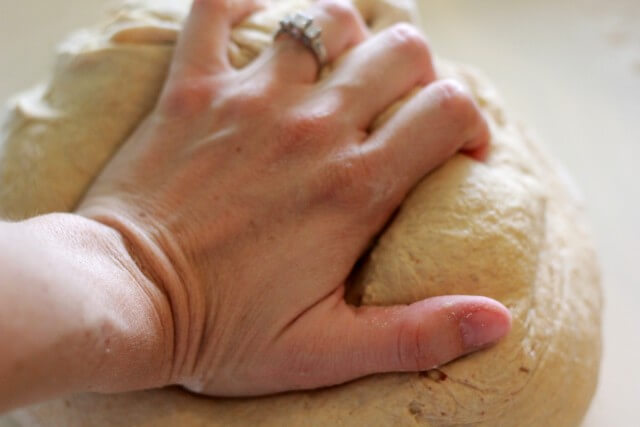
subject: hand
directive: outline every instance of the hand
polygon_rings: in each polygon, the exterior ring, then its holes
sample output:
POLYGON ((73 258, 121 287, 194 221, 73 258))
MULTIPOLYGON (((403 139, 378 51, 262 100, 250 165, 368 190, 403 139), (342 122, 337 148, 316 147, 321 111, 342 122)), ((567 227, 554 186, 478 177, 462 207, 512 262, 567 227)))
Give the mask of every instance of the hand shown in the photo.
POLYGON ((232 25, 257 6, 248 1, 196 0, 178 45, 168 79, 156 108, 101 174, 77 212, 120 232, 146 278, 141 285, 160 321, 156 336, 166 350, 163 367, 149 383, 180 384, 194 391, 225 396, 253 395, 326 386, 377 372, 426 370, 496 341, 510 330, 510 314, 500 303, 483 297, 447 296, 396 307, 351 307, 343 301, 345 280, 358 259, 412 187, 430 171, 460 149, 478 157, 488 144, 488 128, 476 105, 456 82, 436 80, 428 45, 417 29, 402 23, 371 37, 362 19, 346 2, 319 1, 310 13, 322 29, 330 61, 353 49, 339 60, 333 73, 318 83, 316 59, 303 45, 285 36, 241 71, 232 69, 227 60, 227 43, 232 25), (422 89, 380 129, 370 133, 370 125, 381 112, 417 86, 422 89))

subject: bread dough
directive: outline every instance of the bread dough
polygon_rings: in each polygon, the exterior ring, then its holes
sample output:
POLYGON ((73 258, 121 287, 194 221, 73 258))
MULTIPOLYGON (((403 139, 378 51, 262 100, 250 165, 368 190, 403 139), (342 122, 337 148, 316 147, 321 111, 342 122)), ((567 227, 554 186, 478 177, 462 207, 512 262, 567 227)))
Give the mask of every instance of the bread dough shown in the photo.
MULTIPOLYGON (((84 394, 40 404, 17 412, 15 418, 27 425, 91 426, 96 425, 187 426, 280 425, 313 426, 353 425, 380 426, 400 425, 578 426, 589 404, 596 385, 600 356, 600 322, 601 300, 596 259, 584 222, 582 205, 564 171, 507 114, 493 88, 475 72, 467 68, 438 61, 439 75, 454 77, 467 84, 489 119, 493 137, 491 154, 485 164, 457 155, 417 185, 354 277, 348 296, 349 302, 378 305, 405 303, 442 294, 480 294, 498 299, 510 309, 514 318, 512 334, 493 348, 459 359, 430 372, 376 375, 331 388, 252 399, 214 399, 196 396, 176 388, 111 395, 84 394)), ((72 210, 95 175, 153 106, 165 76, 177 34, 190 5, 188 0, 133 0, 116 9, 104 25, 77 33, 61 46, 54 74, 48 83, 13 99, 0 134, 0 215, 16 219, 46 212, 72 210)), ((268 7, 233 30, 229 57, 236 67, 247 65, 268 43, 279 18, 288 11, 307 8, 309 0, 273 0, 268 7)), ((377 30, 399 20, 411 19, 411 0, 361 0, 356 2, 371 27, 377 30)), ((392 108, 378 123, 394 112, 392 108)))

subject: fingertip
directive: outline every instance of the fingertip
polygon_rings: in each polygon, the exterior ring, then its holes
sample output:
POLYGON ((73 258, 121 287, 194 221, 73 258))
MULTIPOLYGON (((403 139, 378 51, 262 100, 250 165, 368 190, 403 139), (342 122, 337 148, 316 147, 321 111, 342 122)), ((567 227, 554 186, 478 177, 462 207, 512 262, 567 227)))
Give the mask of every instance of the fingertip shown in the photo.
POLYGON ((482 162, 486 160, 490 151, 490 146, 491 134, 489 126, 484 115, 478 108, 479 116, 478 128, 474 130, 475 136, 462 146, 461 152, 478 161, 482 162))
POLYGON ((490 151, 490 145, 487 143, 470 149, 463 149, 461 152, 466 155, 479 162, 484 162, 488 159, 490 151))
POLYGON ((400 346, 394 364, 400 368, 392 370, 408 371, 429 369, 449 362, 461 356, 487 347, 495 343, 508 334, 511 328, 511 315, 508 309, 498 301, 482 296, 449 295, 429 298, 404 307, 400 306, 394 308, 397 329, 395 334, 390 334, 388 341, 397 341, 400 346))
POLYGON ((512 323, 512 317, 510 312, 504 305, 497 301, 486 297, 462 297, 460 311, 458 315, 459 321, 459 329, 463 352, 467 353, 475 351, 496 343, 504 337, 510 332, 512 323))

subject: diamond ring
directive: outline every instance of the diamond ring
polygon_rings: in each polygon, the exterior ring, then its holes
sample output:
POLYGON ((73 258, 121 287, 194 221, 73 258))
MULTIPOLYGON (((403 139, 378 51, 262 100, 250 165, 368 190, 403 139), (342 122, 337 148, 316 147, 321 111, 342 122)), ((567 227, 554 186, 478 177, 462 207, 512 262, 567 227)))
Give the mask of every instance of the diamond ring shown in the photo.
POLYGON ((312 51, 320 67, 323 67, 327 62, 327 52, 321 38, 322 32, 321 28, 314 24, 313 19, 302 13, 298 12, 293 15, 289 15, 280 21, 280 27, 274 37, 274 41, 282 34, 287 34, 299 41, 306 47, 312 51))

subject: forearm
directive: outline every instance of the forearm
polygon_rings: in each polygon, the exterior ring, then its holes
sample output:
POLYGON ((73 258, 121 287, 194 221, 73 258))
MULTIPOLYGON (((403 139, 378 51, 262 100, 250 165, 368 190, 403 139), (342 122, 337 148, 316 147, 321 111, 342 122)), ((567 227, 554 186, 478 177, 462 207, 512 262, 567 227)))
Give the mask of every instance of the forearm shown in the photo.
POLYGON ((110 392, 164 385, 169 374, 167 370, 172 331, 160 321, 169 309, 162 295, 148 295, 159 292, 154 286, 144 286, 147 280, 130 256, 125 242, 116 231, 94 222, 72 214, 53 214, 18 223, 0 223, 0 344, 0 411, 57 395, 82 391, 110 392))

